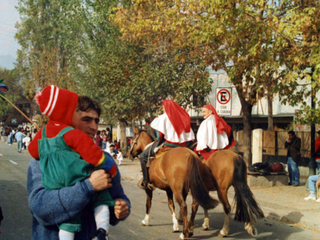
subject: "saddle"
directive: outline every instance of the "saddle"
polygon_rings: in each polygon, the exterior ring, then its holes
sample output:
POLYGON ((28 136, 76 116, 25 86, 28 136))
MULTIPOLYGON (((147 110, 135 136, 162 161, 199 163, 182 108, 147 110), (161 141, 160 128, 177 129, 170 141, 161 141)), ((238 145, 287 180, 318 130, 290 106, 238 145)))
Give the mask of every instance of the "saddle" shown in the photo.
POLYGON ((160 144, 160 146, 156 148, 155 152, 155 156, 150 156, 150 151, 148 157, 147 165, 146 165, 148 169, 150 166, 150 164, 153 159, 158 158, 165 154, 168 151, 174 147, 171 147, 167 145, 162 144, 161 146, 160 144))

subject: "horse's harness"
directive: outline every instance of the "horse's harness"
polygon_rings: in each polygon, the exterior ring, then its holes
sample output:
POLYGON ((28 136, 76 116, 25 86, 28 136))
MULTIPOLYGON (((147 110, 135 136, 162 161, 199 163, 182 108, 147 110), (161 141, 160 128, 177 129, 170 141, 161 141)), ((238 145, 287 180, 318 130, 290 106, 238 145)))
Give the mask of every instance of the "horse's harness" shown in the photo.
MULTIPOLYGON (((157 141, 152 142, 152 145, 149 147, 148 158, 146 166, 149 167, 150 167, 150 163, 153 158, 151 156, 150 158, 152 147, 153 149, 153 145, 156 144, 157 141)), ((134 145, 137 144, 137 141, 141 134, 141 131, 132 141, 132 143, 130 151, 130 156, 133 150, 134 145)))

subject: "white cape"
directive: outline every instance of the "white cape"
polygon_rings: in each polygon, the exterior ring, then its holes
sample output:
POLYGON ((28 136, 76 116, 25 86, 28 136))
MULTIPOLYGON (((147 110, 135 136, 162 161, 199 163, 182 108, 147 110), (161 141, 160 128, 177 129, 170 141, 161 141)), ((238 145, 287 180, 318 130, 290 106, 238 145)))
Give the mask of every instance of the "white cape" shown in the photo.
POLYGON ((191 128, 189 133, 186 133, 185 130, 181 133, 179 138, 172 124, 171 123, 169 118, 166 113, 165 113, 154 119, 150 125, 152 128, 164 134, 164 138, 169 141, 173 143, 183 143, 189 141, 191 141, 195 139, 193 132, 191 128))
POLYGON ((213 115, 210 115, 209 117, 202 122, 198 130, 197 135, 197 146, 195 150, 200 151, 207 148, 208 147, 211 149, 223 149, 227 146, 229 145, 229 140, 227 135, 226 132, 221 133, 223 134, 218 134, 215 119, 213 115))

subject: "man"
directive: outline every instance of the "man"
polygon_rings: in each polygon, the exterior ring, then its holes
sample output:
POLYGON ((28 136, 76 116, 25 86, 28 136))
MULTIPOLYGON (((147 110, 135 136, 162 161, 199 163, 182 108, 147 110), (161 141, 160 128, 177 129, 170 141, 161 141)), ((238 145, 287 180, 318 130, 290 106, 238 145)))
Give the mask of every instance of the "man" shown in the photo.
POLYGON ((233 140, 232 130, 230 126, 224 121, 224 119, 219 116, 216 111, 212 105, 205 105, 202 109, 202 113, 204 120, 200 125, 197 134, 197 141, 196 152, 200 153, 203 158, 207 160, 213 152, 222 149, 228 149, 235 145, 234 138, 233 140))
POLYGON ((299 186, 300 182, 299 183, 300 174, 298 166, 298 162, 300 161, 301 157, 300 149, 301 147, 301 139, 296 136, 294 131, 289 131, 288 134, 288 138, 285 143, 285 148, 288 148, 287 157, 287 161, 289 174, 289 178, 290 180, 289 185, 295 186, 299 186))
POLYGON ((316 175, 313 175, 308 177, 308 185, 310 193, 311 194, 307 197, 303 199, 308 200, 316 200, 316 202, 320 202, 320 198, 316 199, 316 195, 315 194, 316 190, 315 187, 317 187, 318 188, 320 184, 320 174, 316 175))
MULTIPOLYGON (((57 190, 46 190, 42 184, 42 173, 39 166, 39 161, 32 159, 29 165, 28 173, 27 188, 29 196, 29 204, 31 212, 33 215, 33 224, 32 229, 33 235, 33 239, 54 240, 59 240, 58 234, 59 230, 57 225, 82 212, 81 221, 82 231, 75 234, 75 240, 83 240, 92 239, 96 232, 96 228, 95 223, 92 205, 90 204, 91 198, 95 191, 99 191, 108 188, 111 195, 115 202, 116 206, 110 209, 110 225, 118 224, 119 220, 123 220, 130 214, 130 201, 124 193, 120 181, 121 177, 119 171, 116 176, 111 180, 110 175, 103 170, 93 171, 89 178, 77 183, 73 186, 57 190)), ((73 116, 74 127, 88 134, 93 139, 97 131, 98 127, 99 118, 101 111, 99 104, 88 97, 79 97, 78 104, 73 116)))
POLYGON ((320 131, 318 131, 317 134, 318 134, 318 138, 315 141, 315 160, 317 165, 318 173, 320 173, 320 131))
POLYGON ((194 135, 193 131, 191 127, 191 122, 189 114, 179 105, 172 100, 163 100, 163 109, 164 113, 153 120, 150 126, 156 132, 157 139, 153 144, 145 149, 139 156, 140 161, 143 175, 143 180, 139 182, 138 186, 142 189, 153 188, 153 187, 149 182, 149 176, 147 166, 148 156, 154 156, 161 144, 165 147, 173 148, 174 147, 186 147, 186 143, 194 140, 194 135))
POLYGON ((23 132, 23 129, 19 130, 21 131, 17 131, 16 135, 15 133, 15 138, 17 141, 18 148, 18 152, 21 153, 22 149, 22 141, 25 136, 22 132, 23 132))

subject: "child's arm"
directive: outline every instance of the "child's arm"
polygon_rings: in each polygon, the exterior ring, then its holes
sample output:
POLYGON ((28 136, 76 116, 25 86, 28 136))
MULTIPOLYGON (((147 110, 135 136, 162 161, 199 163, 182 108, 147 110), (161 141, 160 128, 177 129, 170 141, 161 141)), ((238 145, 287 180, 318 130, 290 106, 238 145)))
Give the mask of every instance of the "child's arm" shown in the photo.
POLYGON ((42 138, 42 128, 41 128, 34 137, 32 141, 30 143, 28 147, 28 150, 31 156, 36 159, 39 159, 38 142, 38 140, 42 138))
POLYGON ((110 173, 110 175, 115 176, 116 174, 116 166, 115 166, 113 161, 109 159, 108 158, 104 153, 93 141, 87 134, 77 129, 74 129, 64 134, 64 139, 66 143, 70 148, 76 152, 78 152, 85 161, 93 165, 98 168, 102 167, 110 173))

